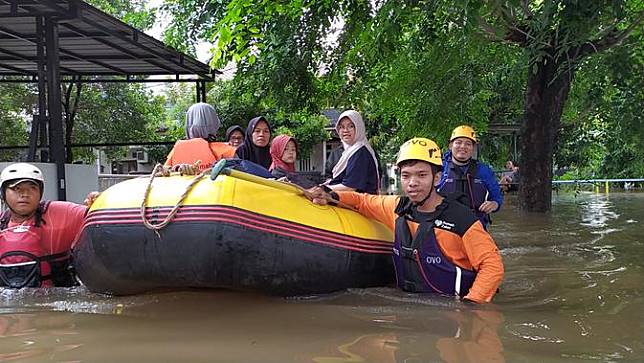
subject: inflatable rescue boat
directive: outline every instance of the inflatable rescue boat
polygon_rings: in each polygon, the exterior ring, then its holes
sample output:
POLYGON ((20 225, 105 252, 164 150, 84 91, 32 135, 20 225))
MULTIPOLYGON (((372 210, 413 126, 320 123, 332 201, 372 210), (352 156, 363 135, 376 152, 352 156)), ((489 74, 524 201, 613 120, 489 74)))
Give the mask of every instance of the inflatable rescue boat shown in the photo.
POLYGON ((91 207, 80 237, 73 250, 75 268, 81 281, 92 291, 119 295, 139 293, 155 289, 202 288, 222 288, 253 291, 275 295, 287 296, 326 293, 348 288, 382 286, 393 283, 395 278, 391 260, 393 235, 388 228, 351 210, 336 207, 315 205, 303 196, 299 188, 279 181, 266 179, 226 168, 213 173, 214 180, 210 177, 178 176, 132 179, 113 186, 101 194, 91 207), (159 229, 149 229, 150 225, 162 223, 167 217, 170 223, 159 229), (149 226, 143 224, 142 209, 149 226), (176 213, 170 213, 179 204, 176 213))

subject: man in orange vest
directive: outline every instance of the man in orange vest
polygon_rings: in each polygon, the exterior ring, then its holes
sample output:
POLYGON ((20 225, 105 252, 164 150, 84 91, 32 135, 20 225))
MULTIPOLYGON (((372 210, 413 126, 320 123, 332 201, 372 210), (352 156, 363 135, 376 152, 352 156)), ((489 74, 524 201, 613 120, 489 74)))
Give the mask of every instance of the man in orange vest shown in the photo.
POLYGON ((442 159, 440 149, 434 141, 424 138, 414 138, 401 145, 396 164, 399 170, 405 196, 373 195, 350 192, 335 192, 318 187, 311 189, 309 195, 314 203, 323 205, 335 200, 352 207, 365 216, 379 221, 394 231, 393 256, 399 288, 405 291, 424 293, 430 292, 454 296, 478 303, 491 302, 503 278, 504 268, 497 246, 480 221, 468 207, 451 198, 438 194, 436 187, 441 176, 442 159))
POLYGON ((195 165, 198 170, 202 171, 211 167, 221 159, 234 157, 236 149, 225 142, 215 142, 215 138, 220 125, 220 121, 215 109, 211 105, 204 103, 196 103, 191 106, 186 113, 186 140, 178 140, 168 155, 165 165, 175 170, 180 170, 187 174, 194 174, 197 170, 191 170, 195 165))

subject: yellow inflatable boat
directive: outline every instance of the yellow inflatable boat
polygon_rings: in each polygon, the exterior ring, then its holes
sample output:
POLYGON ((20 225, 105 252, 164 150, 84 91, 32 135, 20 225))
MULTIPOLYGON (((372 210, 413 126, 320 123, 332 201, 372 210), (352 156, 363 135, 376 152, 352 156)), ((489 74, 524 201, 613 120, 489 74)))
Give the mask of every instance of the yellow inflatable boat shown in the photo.
POLYGON ((89 211, 84 228, 74 250, 74 263, 80 279, 91 291, 114 294, 132 294, 162 288, 224 288, 256 291, 276 295, 288 296, 331 292, 352 287, 382 286, 395 282, 391 260, 393 233, 382 224, 365 218, 351 210, 313 204, 299 193, 297 187, 236 171, 224 170, 230 175, 219 174, 214 180, 204 175, 189 189, 193 177, 180 176, 156 177, 150 186, 144 217, 152 224, 160 223, 168 216, 186 190, 190 189, 170 223, 158 230, 150 229, 143 224, 141 205, 150 181, 147 177, 125 181, 103 192, 89 211))

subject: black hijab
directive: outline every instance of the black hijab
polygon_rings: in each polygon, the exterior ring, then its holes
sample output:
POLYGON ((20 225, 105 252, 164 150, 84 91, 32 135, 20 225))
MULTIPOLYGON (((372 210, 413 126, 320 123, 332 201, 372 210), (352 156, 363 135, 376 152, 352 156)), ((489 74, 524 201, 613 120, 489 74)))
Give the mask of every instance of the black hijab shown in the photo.
POLYGON ((234 131, 238 131, 244 134, 244 130, 241 126, 237 125, 232 125, 234 126, 230 126, 226 131, 225 137, 225 141, 228 142, 230 141, 230 137, 231 135, 234 131))
POLYGON ((272 131, 269 123, 263 116, 259 116, 251 119, 245 132, 245 137, 243 143, 236 149, 236 155, 241 159, 250 161, 260 165, 268 169, 272 163, 272 159, 270 155, 270 142, 264 147, 260 147, 254 144, 252 140, 252 134, 257 125, 260 121, 264 121, 268 126, 272 135, 272 131))

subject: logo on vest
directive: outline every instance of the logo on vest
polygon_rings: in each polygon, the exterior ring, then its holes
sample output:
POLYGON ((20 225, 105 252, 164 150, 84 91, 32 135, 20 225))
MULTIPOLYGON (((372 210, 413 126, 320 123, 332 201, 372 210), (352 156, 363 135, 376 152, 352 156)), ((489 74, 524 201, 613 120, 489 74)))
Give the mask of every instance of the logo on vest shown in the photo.
POLYGON ((13 230, 14 233, 24 233, 29 231, 30 230, 29 226, 25 225, 20 225, 13 228, 13 230))
POLYGON ((446 230, 452 230, 455 226, 455 224, 441 220, 438 219, 434 221, 435 226, 446 230))
POLYGON ((429 264, 440 264, 441 262, 441 257, 439 256, 430 256, 426 257, 426 262, 429 264))
POLYGON ((393 248, 393 251, 395 255, 399 256, 400 254, 399 250, 397 248, 393 248))

